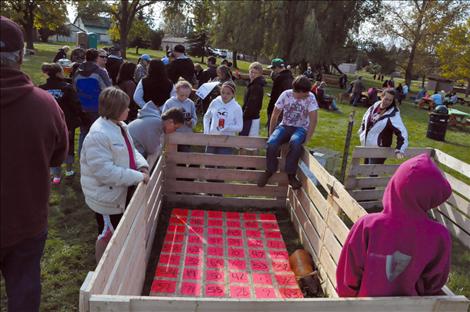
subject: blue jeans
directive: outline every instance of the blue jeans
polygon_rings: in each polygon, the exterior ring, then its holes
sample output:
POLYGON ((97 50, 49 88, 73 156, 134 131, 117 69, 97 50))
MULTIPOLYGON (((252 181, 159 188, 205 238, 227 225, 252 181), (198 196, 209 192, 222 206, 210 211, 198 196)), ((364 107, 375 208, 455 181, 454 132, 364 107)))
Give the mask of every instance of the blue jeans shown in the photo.
POLYGON ((34 238, 26 239, 15 245, 6 247, 0 249, 0 269, 5 280, 5 286, 8 299, 8 311, 39 311, 41 294, 41 276, 40 262, 44 249, 47 236, 47 231, 45 231, 34 238))
POLYGON ((268 172, 273 173, 277 171, 278 167, 278 161, 277 156, 282 144, 289 142, 289 151, 286 156, 285 170, 287 174, 292 175, 296 173, 298 166, 298 161, 302 152, 302 145, 305 141, 306 137, 306 131, 304 128, 300 127, 278 125, 275 129, 267 141, 267 162, 266 167, 268 172))
POLYGON ((351 99, 351 103, 353 106, 357 106, 358 102, 360 102, 361 97, 361 93, 353 93, 353 95, 351 99))

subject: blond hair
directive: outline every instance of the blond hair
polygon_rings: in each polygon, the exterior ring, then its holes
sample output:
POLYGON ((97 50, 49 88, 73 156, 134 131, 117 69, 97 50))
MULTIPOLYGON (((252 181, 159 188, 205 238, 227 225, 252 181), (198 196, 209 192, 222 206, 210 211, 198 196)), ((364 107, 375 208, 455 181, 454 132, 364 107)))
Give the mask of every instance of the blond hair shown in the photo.
POLYGON ((100 116, 104 118, 113 120, 117 120, 124 110, 128 108, 130 100, 129 96, 123 91, 115 87, 108 87, 102 91, 99 97, 99 105, 98 112, 100 116))
POLYGON ((184 87, 191 89, 192 89, 192 86, 188 81, 184 80, 179 80, 175 85, 175 89, 177 92, 179 88, 184 87))
POLYGON ((261 63, 258 62, 254 62, 250 64, 249 69, 249 70, 253 69, 259 72, 259 73, 263 73, 263 67, 261 63))

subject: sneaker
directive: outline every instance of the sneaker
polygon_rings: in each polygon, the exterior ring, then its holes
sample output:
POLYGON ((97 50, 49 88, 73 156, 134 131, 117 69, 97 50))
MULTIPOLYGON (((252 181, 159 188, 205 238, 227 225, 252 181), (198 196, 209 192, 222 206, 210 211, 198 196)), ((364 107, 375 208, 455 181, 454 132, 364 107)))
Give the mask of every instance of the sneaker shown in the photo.
POLYGON ((288 175, 289 186, 290 184, 292 188, 292 189, 296 190, 301 188, 302 187, 302 183, 297 179, 295 175, 288 175))
POLYGON ((61 178, 59 177, 54 177, 52 181, 52 184, 56 185, 60 184, 61 180, 61 178))
POLYGON ((67 171, 65 172, 65 176, 68 177, 74 176, 75 173, 72 169, 71 171, 67 171))
POLYGON ((265 171, 266 172, 262 173, 257 182, 258 187, 264 187, 267 183, 269 179, 272 175, 272 173, 265 171))

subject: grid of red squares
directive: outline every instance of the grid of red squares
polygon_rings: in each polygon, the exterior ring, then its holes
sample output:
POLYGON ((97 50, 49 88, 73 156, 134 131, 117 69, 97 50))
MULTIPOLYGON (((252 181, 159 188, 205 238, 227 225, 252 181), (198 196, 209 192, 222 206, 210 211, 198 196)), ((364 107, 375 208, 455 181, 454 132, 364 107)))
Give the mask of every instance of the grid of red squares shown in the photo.
POLYGON ((274 214, 266 213, 252 213, 193 210, 174 208, 172 212, 151 289, 150 295, 159 296, 210 297, 256 299, 277 298, 299 298, 303 297, 289 264, 287 251, 274 214))

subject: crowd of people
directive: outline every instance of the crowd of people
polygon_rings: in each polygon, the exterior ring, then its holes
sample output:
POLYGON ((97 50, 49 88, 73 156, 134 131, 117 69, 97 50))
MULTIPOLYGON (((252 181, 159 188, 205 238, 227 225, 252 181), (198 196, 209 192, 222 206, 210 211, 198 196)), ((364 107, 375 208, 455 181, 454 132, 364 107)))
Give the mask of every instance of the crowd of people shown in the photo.
MULTIPOLYGON (((78 147, 80 166, 80 180, 86 203, 96 216, 98 241, 106 243, 119 223, 136 185, 149 182, 149 167, 145 157, 160 152, 163 135, 175 132, 194 132, 198 119, 193 89, 209 84, 215 85, 201 101, 204 134, 258 136, 260 131, 260 116, 266 83, 261 63, 255 62, 249 66, 249 78, 241 106, 236 99, 236 77, 228 61, 218 67, 215 58, 208 58, 208 69, 196 71, 192 60, 186 55, 184 46, 178 45, 162 59, 153 59, 147 54, 142 55, 137 64, 123 60, 119 48, 104 49, 73 50, 71 57, 75 62, 70 77, 66 77, 59 61, 67 57, 68 47, 61 48, 53 63, 44 63, 41 69, 47 76, 47 82, 37 88, 21 70, 24 42, 21 28, 11 20, 1 17, 2 145, 2 192, 1 271, 5 278, 9 311, 38 310, 40 297, 40 262, 47 234, 47 210, 50 187, 50 168, 54 185, 62 182, 61 164, 66 163, 65 177, 73 176, 75 129, 80 128, 78 147)), ((263 188, 278 169, 278 155, 281 145, 288 143, 289 149, 286 157, 285 168, 289 183, 295 191, 302 186, 296 175, 303 144, 311 140, 318 122, 318 109, 328 98, 324 90, 325 82, 313 84, 307 75, 294 76, 282 58, 274 58, 271 63, 273 84, 267 109, 269 138, 267 142, 266 169, 260 176, 256 185, 263 188)), ((393 135, 397 135, 396 158, 403 158, 408 144, 408 136, 397 105, 399 98, 395 89, 386 88, 381 99, 372 104, 364 115, 360 130, 361 143, 365 146, 391 146, 393 135)), ((338 276, 345 279, 338 282, 338 290, 345 295, 369 295, 361 284, 358 269, 350 266, 351 256, 355 263, 365 265, 364 254, 343 251, 339 266, 347 269, 338 276)), ((360 76, 352 85, 353 105, 357 104, 364 87, 360 76)), ((208 146, 206 153, 233 154, 233 148, 208 146)), ((348 246, 360 245, 361 240, 357 230, 365 221, 348 237, 348 246)), ((367 159, 370 164, 383 163, 383 159, 367 159)), ((393 207, 394 189, 387 192, 393 207)), ((178 146, 179 151, 190 152, 189 146, 178 146)), ((433 291, 414 289, 419 294, 427 294, 433 291)), ((103 250, 97 242, 97 260, 103 250)), ((413 265, 416 270, 427 265, 423 259, 422 265, 413 265)), ((422 209, 430 209, 424 202, 422 209)), ((427 171, 433 171, 427 163, 427 171)))

